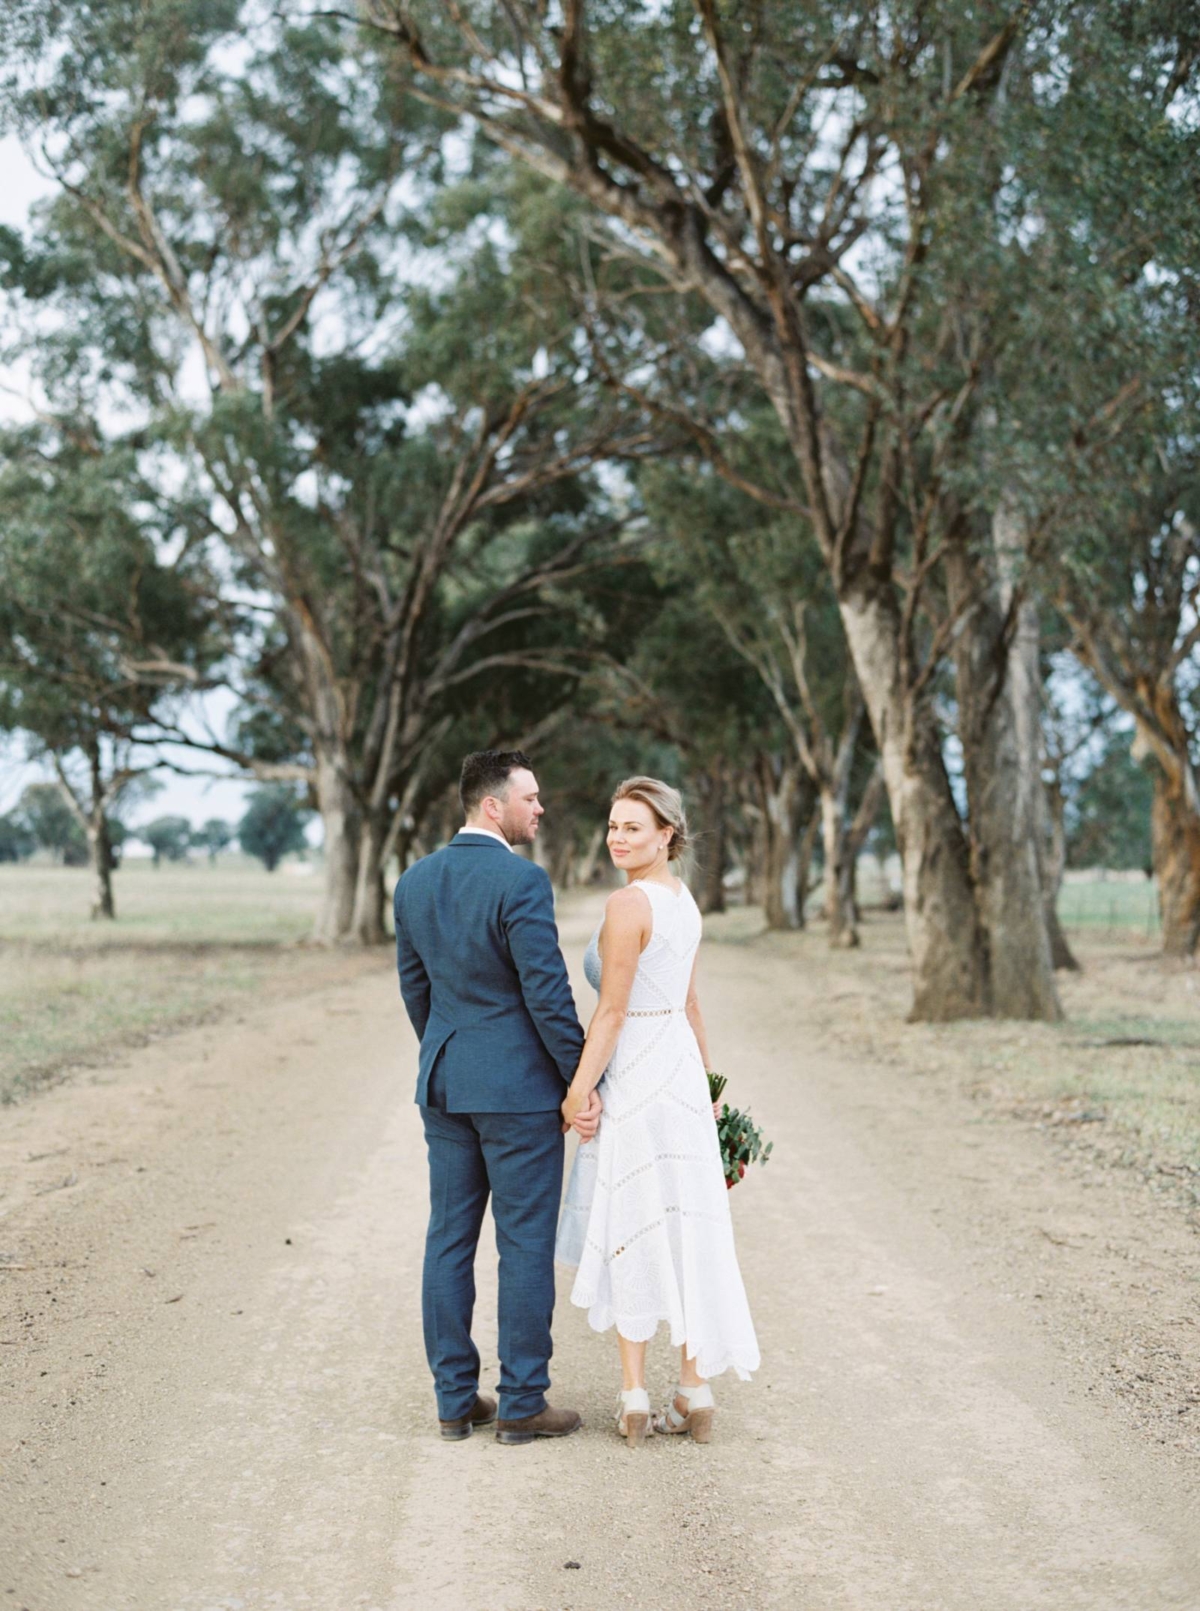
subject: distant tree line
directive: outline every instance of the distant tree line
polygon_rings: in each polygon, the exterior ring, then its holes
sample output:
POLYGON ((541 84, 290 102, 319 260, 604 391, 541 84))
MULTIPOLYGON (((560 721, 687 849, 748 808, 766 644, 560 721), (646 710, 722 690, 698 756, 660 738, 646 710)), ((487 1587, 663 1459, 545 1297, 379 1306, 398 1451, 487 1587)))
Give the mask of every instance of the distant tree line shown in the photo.
MULTIPOLYGON (((268 871, 274 871, 285 855, 306 851, 305 820, 310 814, 292 786, 274 785, 251 790, 245 813, 236 825, 219 818, 210 818, 197 828, 183 815, 163 815, 131 828, 120 814, 107 817, 108 874, 117 868, 127 840, 133 836, 151 848, 154 864, 187 862, 193 850, 205 851, 210 862, 236 842, 244 853, 261 861, 268 871)), ((61 866, 80 867, 91 864, 92 854, 84 828, 57 783, 28 784, 14 810, 0 816, 0 863, 25 861, 41 850, 61 866)), ((93 914, 114 917, 110 878, 103 881, 110 898, 110 910, 93 914)))
POLYGON ((899 851, 917 1018, 1058 1016, 1055 969, 1073 962, 1055 910, 1067 854, 1153 868, 1168 953, 1190 956, 1200 941, 1198 346, 1200 342, 1200 60, 1191 10, 1174 3, 811 5, 476 4, 366 0, 338 16, 284 5, 246 32, 239 0, 116 0, 57 21, 33 0, 13 0, 0 23, 0 114, 57 185, 26 230, 0 237, 0 274, 38 406, 0 441, 0 724, 28 735, 70 797, 100 883, 111 860, 111 804, 171 745, 303 795, 323 821, 322 941, 382 937, 385 878, 453 825, 453 778, 463 750, 497 742, 534 749, 552 807, 542 851, 564 881, 594 866, 606 795, 616 772, 655 769, 683 783, 700 826, 694 881, 710 910, 736 875, 778 928, 802 925, 819 864, 831 944, 857 943, 859 851, 899 851), (188 712, 217 687, 238 700, 228 731, 205 734, 188 712))

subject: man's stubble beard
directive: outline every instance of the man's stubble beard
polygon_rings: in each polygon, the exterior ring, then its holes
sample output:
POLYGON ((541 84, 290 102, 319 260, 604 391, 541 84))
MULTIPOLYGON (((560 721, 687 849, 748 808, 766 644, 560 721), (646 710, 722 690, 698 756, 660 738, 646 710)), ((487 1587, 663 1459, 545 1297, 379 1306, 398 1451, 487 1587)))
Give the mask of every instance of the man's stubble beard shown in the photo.
POLYGON ((533 844, 537 831, 537 818, 531 823, 526 825, 523 829, 518 825, 505 822, 501 822, 501 831, 510 846, 533 844))

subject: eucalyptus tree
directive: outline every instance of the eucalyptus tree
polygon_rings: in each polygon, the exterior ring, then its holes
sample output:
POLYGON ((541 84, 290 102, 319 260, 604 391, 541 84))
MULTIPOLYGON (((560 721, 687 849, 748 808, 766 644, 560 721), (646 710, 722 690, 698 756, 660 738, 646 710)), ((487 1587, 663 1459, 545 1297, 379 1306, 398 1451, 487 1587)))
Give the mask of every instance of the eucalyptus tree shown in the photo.
POLYGON ((7 115, 59 188, 9 256, 27 306, 47 311, 27 354, 44 389, 61 397, 85 374, 103 391, 166 483, 185 483, 207 526, 208 550, 250 612, 266 607, 262 630, 243 634, 236 647, 250 669, 237 686, 253 709, 250 748, 177 722, 160 736, 246 766, 264 780, 308 782, 324 822, 325 893, 315 932, 321 940, 382 938, 382 862, 407 815, 450 690, 496 666, 488 635, 532 608, 539 589, 575 571, 584 550, 613 533, 612 517, 593 518, 586 498, 561 490, 611 450, 622 429, 613 404, 595 406, 569 348, 559 351, 506 270, 502 243, 473 234, 457 254, 429 233, 429 201, 446 162, 446 120, 397 95, 386 67, 325 20, 292 24, 250 2, 122 0, 59 12, 19 0, 6 14, 7 115))
MULTIPOLYGON (((826 880, 825 914, 833 947, 858 945, 853 869, 881 802, 882 772, 872 757, 864 786, 861 762, 872 748, 864 703, 819 551, 795 516, 769 508, 701 463, 652 467, 641 475, 649 515, 668 538, 671 568, 680 578, 687 577, 695 597, 761 682, 775 710, 791 754, 758 769, 768 858, 774 870, 782 855, 785 865, 796 857, 801 830, 799 820, 806 794, 817 801, 826 880)), ((749 442, 759 460, 769 463, 782 449, 772 421, 748 417, 743 425, 737 462, 745 466, 749 442)))
POLYGON ((1006 482, 1031 569, 1068 628, 1077 658, 1132 724, 1134 748, 1153 780, 1152 841, 1166 952, 1188 957, 1200 942, 1200 708, 1200 345, 1195 317, 1200 298, 1200 113, 1194 26, 1190 59, 1168 32, 1187 25, 1168 5, 1141 7, 1122 34, 1100 31, 1043 131, 1049 181, 1025 197, 1023 227, 1032 240, 1022 271, 1014 336, 1002 358, 995 437, 995 472, 1006 482), (1050 297, 1036 295, 1035 278, 1052 289, 1050 297))
POLYGON ((797 926, 799 868, 790 824, 767 820, 762 811, 764 776, 789 755, 789 746, 766 691, 703 604, 693 575, 659 540, 650 551, 652 577, 641 590, 645 618, 618 665, 601 674, 593 718, 636 741, 640 771, 654 764, 683 789, 693 848, 687 864, 689 883, 703 912, 722 911, 725 905, 725 877, 739 863, 748 883, 761 889, 773 927, 797 926), (775 888, 763 876, 772 852, 770 836, 777 827, 782 837, 774 857, 775 888))
POLYGON ((1194 462, 1181 482, 1175 479, 1180 465, 1163 466, 1161 441, 1148 441, 1140 480, 1126 485, 1119 510, 1106 500, 1106 514, 1086 536, 1103 544, 1103 558, 1090 571, 1086 589, 1064 583, 1061 608, 1076 632, 1075 652, 1113 699, 1134 721, 1133 750, 1152 775, 1152 862, 1158 883, 1164 951, 1175 956, 1191 957, 1200 943, 1200 524, 1194 462))
POLYGON ((37 782, 26 786, 22 793, 15 816, 32 837, 34 849, 39 847, 66 866, 84 864, 87 859, 87 845, 78 822, 60 788, 55 783, 37 782))
POLYGON ((274 872, 283 856, 305 850, 304 811, 294 789, 285 784, 273 784, 255 789, 249 797, 246 810, 237 826, 237 837, 243 852, 260 860, 267 872, 274 872))
POLYGON ((29 823, 20 811, 12 811, 0 816, 0 862, 19 862, 31 856, 37 848, 38 840, 29 823))
POLYGON ((53 766, 63 801, 86 840, 94 881, 93 917, 114 917, 112 815, 119 801, 154 763, 145 747, 186 694, 211 683, 224 652, 220 612, 213 609, 215 582, 202 557, 187 541, 191 510, 163 497, 138 472, 133 453, 105 444, 93 422, 80 420, 6 431, 0 449, 0 726, 27 734, 33 754, 53 766))
POLYGON ((1146 769, 1131 756, 1128 732, 1109 732, 1097 758, 1075 786, 1069 803, 1067 821, 1067 852, 1072 865, 1079 868, 1153 871, 1153 856, 1151 828, 1153 813, 1153 782, 1146 769))
POLYGON ((186 863, 193 843, 193 829, 190 820, 183 815, 167 814, 156 818, 138 828, 138 836, 151 847, 153 854, 153 866, 158 869, 164 860, 171 863, 186 863))
MULTIPOLYGON (((808 3, 723 8, 713 0, 664 6, 567 4, 558 17, 532 2, 459 8, 365 0, 369 28, 393 38, 408 61, 416 95, 448 112, 468 116, 502 149, 583 198, 608 225, 608 247, 681 297, 702 301, 778 415, 804 511, 829 571, 856 671, 876 735, 905 870, 905 913, 915 968, 915 1015, 1057 1014, 1045 934, 1038 935, 1036 866, 1017 855, 1016 803, 992 788, 975 819, 996 854, 974 857, 949 786, 932 683, 953 641, 975 632, 977 590, 993 586, 986 564, 978 577, 976 525, 949 494, 985 370, 986 320, 961 341, 962 321, 942 317, 945 280, 963 272, 961 226, 994 192, 1004 165, 988 158, 1003 138, 1013 88, 1034 83, 1038 51, 1018 48, 1024 9, 864 5, 836 10, 808 3), (954 551, 971 586, 949 598, 942 563, 954 551), (999 872, 1024 867, 997 911, 999 872)), ((1003 696, 986 705, 994 721, 1015 726, 1003 696)), ((988 632, 989 653, 1007 648, 1005 632, 988 632)), ((991 742, 996 756, 1012 751, 1011 735, 991 742)))
MULTIPOLYGON (((421 102, 470 118, 499 147, 585 200, 607 227, 610 253, 635 261, 678 297, 703 300, 778 414, 810 521, 828 568, 881 755, 904 869, 906 919, 915 966, 915 1016, 1058 1016, 1036 848, 1036 757, 1028 580, 1010 496, 984 476, 997 356, 1013 332, 1019 298, 1048 288, 1009 271, 1027 256, 1027 194, 1043 180, 1056 184, 1055 205, 1069 207, 1072 187, 1053 166, 1056 116, 1100 55, 1113 59, 1111 123, 1150 89, 1165 106, 1159 139, 1178 150, 1191 136, 1177 111, 1197 72, 1194 33, 1185 8, 1104 3, 894 5, 724 4, 709 0, 546 7, 534 0, 445 8, 429 0, 363 0, 359 13, 371 30, 395 40, 421 102), (966 821, 949 787, 936 683, 952 650, 959 727, 968 753, 966 821)), ((1106 182, 1122 187, 1120 167, 1105 168, 1106 182)))
POLYGON ((208 818, 192 835, 192 843, 195 847, 204 849, 207 853, 210 865, 215 865, 218 855, 227 848, 237 836, 234 827, 223 818, 208 818))

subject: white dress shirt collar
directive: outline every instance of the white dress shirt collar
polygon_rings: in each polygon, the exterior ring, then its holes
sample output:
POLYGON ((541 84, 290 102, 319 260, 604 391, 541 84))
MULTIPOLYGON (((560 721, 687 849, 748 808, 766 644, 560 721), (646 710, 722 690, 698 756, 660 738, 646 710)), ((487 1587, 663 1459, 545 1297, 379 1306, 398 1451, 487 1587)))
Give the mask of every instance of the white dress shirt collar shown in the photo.
POLYGON ((459 835, 466 834, 474 834, 485 835, 496 840, 512 852, 513 848, 501 833, 490 828, 473 825, 466 825, 458 831, 459 835))

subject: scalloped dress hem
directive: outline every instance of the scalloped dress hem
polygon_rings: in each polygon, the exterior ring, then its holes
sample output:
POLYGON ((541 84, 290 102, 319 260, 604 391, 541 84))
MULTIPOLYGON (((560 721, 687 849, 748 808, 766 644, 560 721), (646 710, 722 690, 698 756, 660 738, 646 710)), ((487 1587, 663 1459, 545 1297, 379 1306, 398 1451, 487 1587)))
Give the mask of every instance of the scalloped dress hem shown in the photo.
MULTIPOLYGON (((758 1348, 727 1348, 715 1355, 708 1353, 703 1342, 693 1346, 688 1341, 685 1328, 676 1327, 668 1314, 654 1316, 622 1317, 620 1335, 630 1342, 650 1342, 663 1322, 669 1327, 672 1347, 687 1347, 688 1358, 694 1361, 699 1375, 707 1380, 712 1380, 732 1369, 740 1380, 749 1381, 761 1362, 758 1348)), ((572 1305, 586 1310, 589 1327, 598 1333, 609 1331, 617 1326, 617 1317, 607 1307, 571 1298, 572 1305)))

